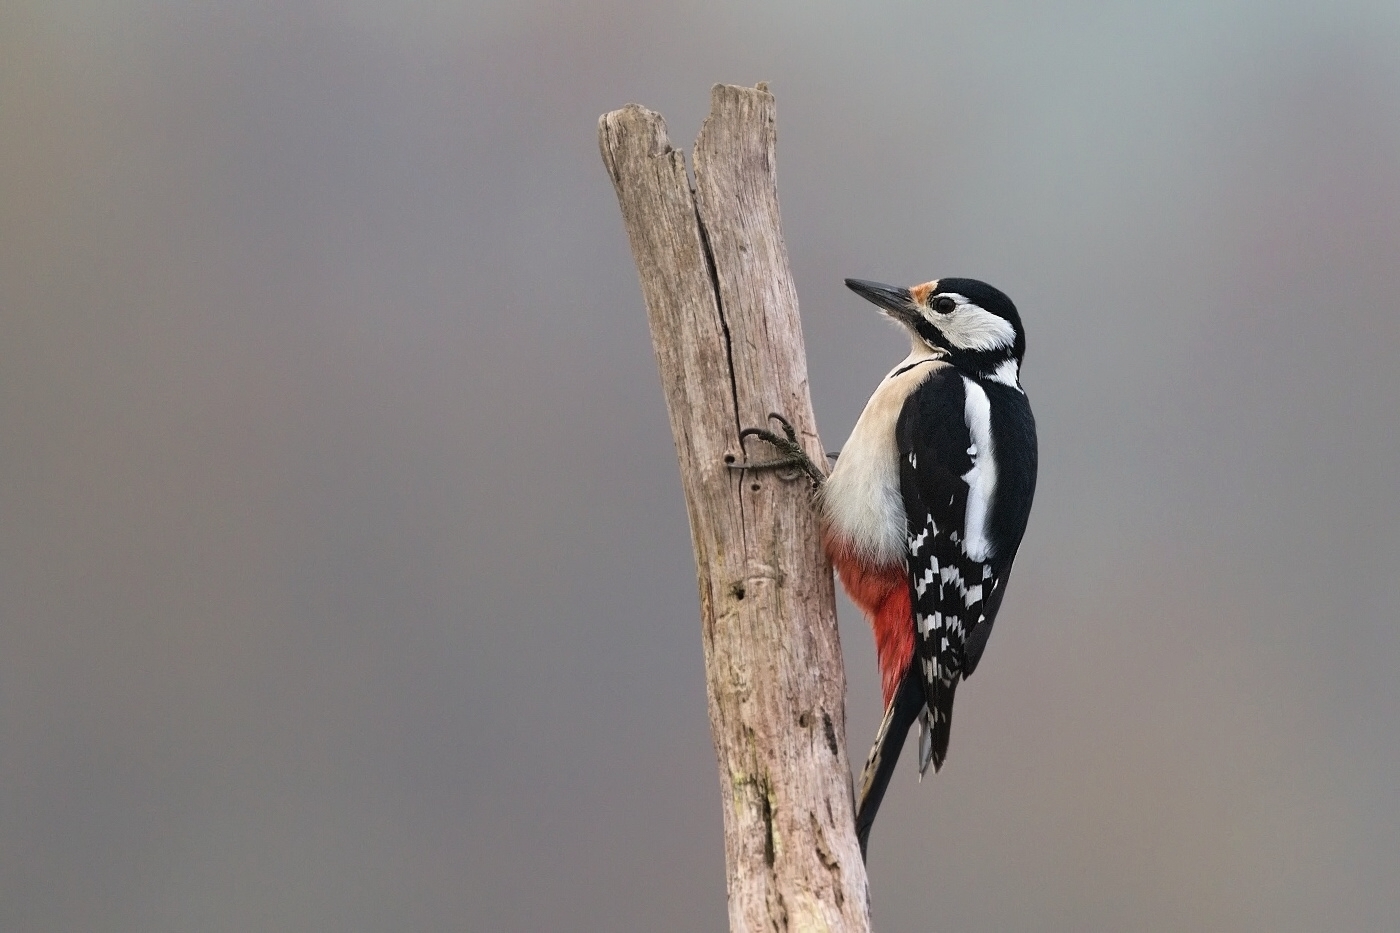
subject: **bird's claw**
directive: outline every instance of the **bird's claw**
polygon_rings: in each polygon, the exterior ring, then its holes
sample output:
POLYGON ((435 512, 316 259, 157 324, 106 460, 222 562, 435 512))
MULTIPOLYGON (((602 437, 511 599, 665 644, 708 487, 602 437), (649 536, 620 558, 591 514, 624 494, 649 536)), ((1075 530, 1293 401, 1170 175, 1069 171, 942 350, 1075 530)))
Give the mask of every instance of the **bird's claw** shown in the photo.
POLYGON ((794 479, 803 472, 810 477, 815 487, 825 481, 825 475, 807 455, 798 441, 795 427, 780 413, 769 413, 769 420, 778 422, 784 432, 782 436, 765 428, 748 427, 739 432, 741 447, 745 438, 754 437, 769 443, 782 454, 779 458, 767 461, 746 461, 727 464, 731 470, 757 470, 791 468, 788 475, 780 474, 784 479, 794 479))
POLYGON ((746 437, 755 436, 781 447, 794 447, 800 450, 797 440, 795 428, 783 415, 773 412, 768 415, 769 420, 778 422, 784 431, 786 443, 774 433, 762 428, 746 428, 740 431, 739 437, 741 441, 746 437))

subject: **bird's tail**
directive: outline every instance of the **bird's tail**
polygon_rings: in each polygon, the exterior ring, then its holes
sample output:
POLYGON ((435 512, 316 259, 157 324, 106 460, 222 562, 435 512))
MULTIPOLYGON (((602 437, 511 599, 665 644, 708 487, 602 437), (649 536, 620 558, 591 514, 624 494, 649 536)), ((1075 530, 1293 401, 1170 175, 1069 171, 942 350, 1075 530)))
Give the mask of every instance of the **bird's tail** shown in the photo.
POLYGON ((863 858, 866 854, 871 827, 890 780, 908 731, 926 706, 920 681, 911 664, 906 670, 893 697, 886 710, 862 774, 856 822, 858 836, 863 858))
POLYGON ((926 705, 925 712, 920 724, 919 743, 919 774, 921 779, 931 762, 936 773, 941 768, 945 761, 950 738, 951 716, 954 695, 959 679, 956 674, 948 681, 937 681, 932 689, 925 692, 926 705))

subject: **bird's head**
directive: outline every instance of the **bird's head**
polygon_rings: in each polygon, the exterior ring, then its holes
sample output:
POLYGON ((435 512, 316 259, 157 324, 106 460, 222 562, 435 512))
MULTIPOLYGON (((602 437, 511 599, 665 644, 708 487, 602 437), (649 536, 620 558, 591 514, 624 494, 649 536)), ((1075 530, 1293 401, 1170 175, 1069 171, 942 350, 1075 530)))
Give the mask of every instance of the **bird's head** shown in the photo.
POLYGON ((1025 335, 1019 315, 1012 301, 1001 291, 981 281, 963 278, 944 278, 907 288, 854 279, 845 279, 849 288, 881 308, 885 314, 908 329, 914 339, 946 354, 954 365, 970 373, 991 378, 998 377, 1012 385, 1018 385, 1018 370, 1025 351, 1025 335))

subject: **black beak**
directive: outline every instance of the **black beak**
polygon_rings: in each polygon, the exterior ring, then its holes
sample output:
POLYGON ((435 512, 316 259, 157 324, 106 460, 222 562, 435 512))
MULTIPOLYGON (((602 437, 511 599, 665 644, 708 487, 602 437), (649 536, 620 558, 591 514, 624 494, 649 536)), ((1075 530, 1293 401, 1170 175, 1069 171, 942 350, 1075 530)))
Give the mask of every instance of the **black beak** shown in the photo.
POLYGON ((911 325, 918 317, 910 291, 906 288, 895 287, 873 282, 855 279, 846 279, 845 283, 848 288, 884 310, 897 320, 911 325))

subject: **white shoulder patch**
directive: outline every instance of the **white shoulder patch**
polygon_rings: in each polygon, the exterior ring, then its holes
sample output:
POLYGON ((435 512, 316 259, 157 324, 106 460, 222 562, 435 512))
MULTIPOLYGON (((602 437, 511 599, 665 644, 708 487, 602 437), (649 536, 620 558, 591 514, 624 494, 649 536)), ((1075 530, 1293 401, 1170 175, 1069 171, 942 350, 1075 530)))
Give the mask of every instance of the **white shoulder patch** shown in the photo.
POLYGON ((1019 366, 1016 360, 1008 359, 999 365, 996 369, 988 378, 993 381, 1001 383, 1019 391, 1023 391, 1018 380, 1019 366))
POLYGON ((975 452, 971 469, 961 477, 968 486, 968 493, 962 549, 969 558, 976 561, 986 561, 991 555, 991 544, 988 534, 992 500, 995 492, 997 477, 993 448, 990 402, 985 391, 973 380, 963 377, 965 389, 965 418, 975 452))

